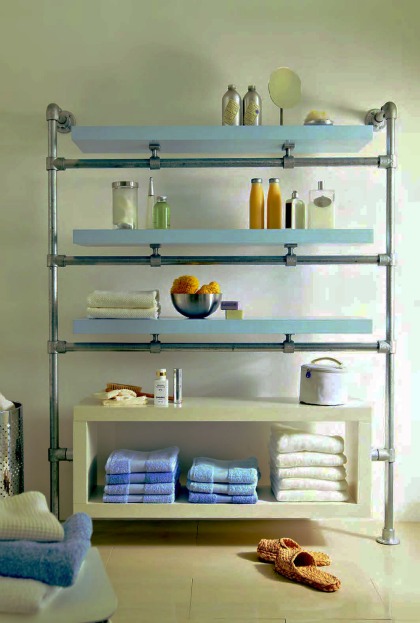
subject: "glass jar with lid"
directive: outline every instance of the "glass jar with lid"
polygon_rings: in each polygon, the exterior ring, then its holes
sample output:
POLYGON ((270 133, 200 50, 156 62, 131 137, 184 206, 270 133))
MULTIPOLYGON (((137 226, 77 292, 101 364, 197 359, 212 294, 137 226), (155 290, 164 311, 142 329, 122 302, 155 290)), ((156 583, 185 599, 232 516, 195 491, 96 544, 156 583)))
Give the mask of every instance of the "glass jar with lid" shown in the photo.
POLYGON ((138 183, 133 181, 117 181, 112 183, 113 195, 113 222, 114 228, 121 229, 138 229, 138 183))

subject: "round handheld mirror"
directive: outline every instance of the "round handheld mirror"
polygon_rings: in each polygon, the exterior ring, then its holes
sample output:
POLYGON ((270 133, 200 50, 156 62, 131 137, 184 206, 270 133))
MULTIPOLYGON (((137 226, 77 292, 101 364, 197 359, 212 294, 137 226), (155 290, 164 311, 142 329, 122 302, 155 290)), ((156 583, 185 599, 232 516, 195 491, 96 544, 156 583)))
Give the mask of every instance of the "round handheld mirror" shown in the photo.
POLYGON ((290 69, 285 67, 281 67, 276 69, 271 73, 268 85, 269 94, 274 104, 280 108, 280 124, 283 125, 283 108, 291 108, 297 104, 301 97, 301 81, 298 75, 290 69))

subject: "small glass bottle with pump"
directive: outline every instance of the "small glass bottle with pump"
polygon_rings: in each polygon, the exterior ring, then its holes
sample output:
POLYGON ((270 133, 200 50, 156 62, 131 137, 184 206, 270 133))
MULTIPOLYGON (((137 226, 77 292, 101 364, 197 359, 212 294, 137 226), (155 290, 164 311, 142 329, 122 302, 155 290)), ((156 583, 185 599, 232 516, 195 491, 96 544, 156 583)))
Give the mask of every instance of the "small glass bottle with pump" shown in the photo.
POLYGON ((323 187, 323 181, 318 181, 318 189, 310 191, 309 195, 308 216, 308 227, 312 229, 333 229, 335 225, 335 220, 334 191, 330 190, 325 190, 323 187))
POLYGON ((170 207, 167 202, 167 196, 158 196, 153 208, 153 229, 170 229, 170 207))
POLYGON ((278 178, 269 178, 269 188, 267 198, 267 229, 281 229, 282 225, 282 210, 281 193, 278 178))
POLYGON ((226 125, 237 126, 242 125, 242 101, 241 97, 237 91, 235 85, 230 84, 222 99, 222 125, 226 125))
POLYGON ((153 209, 155 201, 153 179, 153 177, 149 177, 149 185, 147 198, 146 213, 146 229, 154 229, 153 222, 153 209))
POLYGON ((262 125, 262 101, 260 96, 256 90, 256 85, 249 85, 248 90, 243 99, 243 125, 252 125, 257 126, 262 125))
POLYGON ((160 369, 156 371, 156 379, 154 383, 154 406, 168 406, 168 380, 166 376, 166 369, 160 369))
POLYGON ((289 229, 306 229, 306 208, 305 204, 302 200, 298 198, 298 194, 296 190, 292 192, 292 197, 286 201, 285 206, 285 228, 289 229))
POLYGON ((133 181, 118 181, 112 183, 113 199, 113 224, 115 229, 137 229, 138 225, 138 183, 133 181))
POLYGON ((249 205, 249 229, 264 229, 264 192, 262 186, 262 178, 253 178, 251 181, 251 187, 249 205))

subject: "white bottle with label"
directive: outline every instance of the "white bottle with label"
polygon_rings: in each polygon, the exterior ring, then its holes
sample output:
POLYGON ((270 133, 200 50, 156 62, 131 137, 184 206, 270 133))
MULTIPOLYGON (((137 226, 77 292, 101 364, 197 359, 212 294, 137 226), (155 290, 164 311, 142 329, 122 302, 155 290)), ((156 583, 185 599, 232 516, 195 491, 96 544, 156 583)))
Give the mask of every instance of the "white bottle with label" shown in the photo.
POLYGON ((330 190, 325 190, 323 187, 323 181, 318 181, 318 189, 310 191, 309 196, 310 198, 308 208, 308 228, 313 229, 334 229, 335 225, 335 216, 334 191, 330 190))
POLYGON ((154 406, 168 406, 168 380, 166 376, 166 369, 161 369, 156 371, 156 379, 154 383, 154 406))

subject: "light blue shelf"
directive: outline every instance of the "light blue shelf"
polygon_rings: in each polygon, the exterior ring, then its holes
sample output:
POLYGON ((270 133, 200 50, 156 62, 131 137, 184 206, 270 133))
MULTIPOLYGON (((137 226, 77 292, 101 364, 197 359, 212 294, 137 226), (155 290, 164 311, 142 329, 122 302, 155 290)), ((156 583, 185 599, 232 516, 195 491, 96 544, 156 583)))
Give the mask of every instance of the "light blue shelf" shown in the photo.
POLYGON ((73 325, 73 333, 78 334, 201 334, 341 334, 365 334, 372 333, 372 320, 362 318, 343 318, 326 317, 322 318, 303 318, 299 319, 291 318, 260 319, 260 318, 237 320, 213 319, 161 318, 156 320, 138 319, 90 319, 86 318, 74 320, 73 325))
POLYGON ((160 146, 160 155, 175 154, 268 154, 281 155, 284 142, 289 141, 295 144, 294 154, 355 153, 361 151, 373 138, 373 126, 362 125, 344 126, 243 126, 236 127, 226 126, 76 126, 72 128, 71 134, 74 142, 83 153, 112 153, 125 154, 150 153, 149 144, 157 142, 160 146))
POLYGON ((350 244, 373 243, 373 229, 318 229, 296 230, 285 229, 279 230, 258 230, 240 229, 218 230, 195 229, 187 230, 130 230, 106 229, 104 230, 73 230, 73 243, 84 246, 147 246, 151 244, 172 245, 216 245, 249 246, 280 246, 286 243, 309 244, 350 244))

